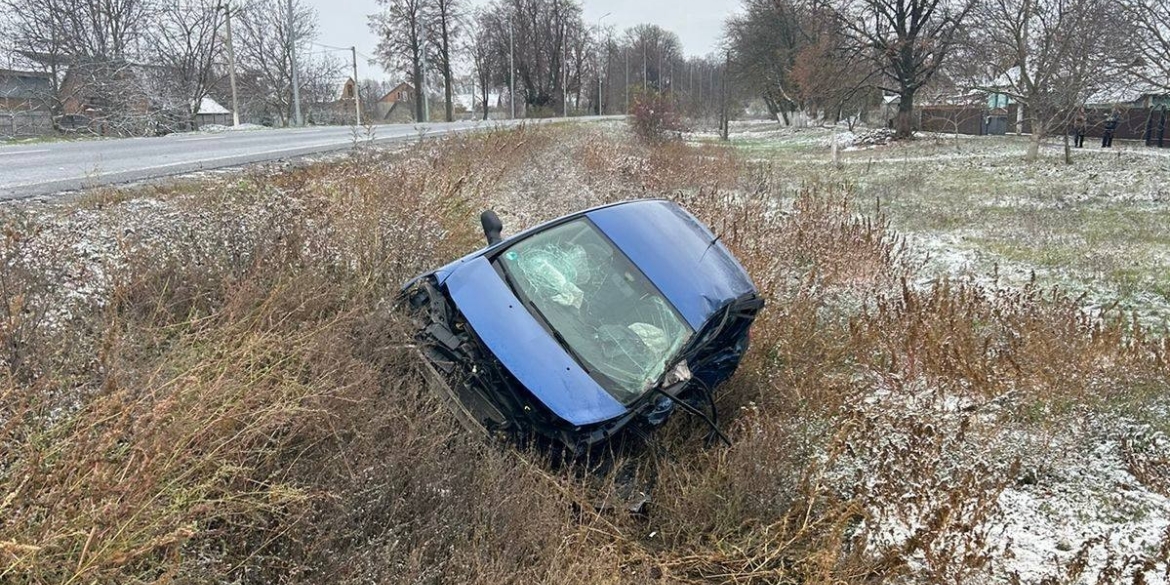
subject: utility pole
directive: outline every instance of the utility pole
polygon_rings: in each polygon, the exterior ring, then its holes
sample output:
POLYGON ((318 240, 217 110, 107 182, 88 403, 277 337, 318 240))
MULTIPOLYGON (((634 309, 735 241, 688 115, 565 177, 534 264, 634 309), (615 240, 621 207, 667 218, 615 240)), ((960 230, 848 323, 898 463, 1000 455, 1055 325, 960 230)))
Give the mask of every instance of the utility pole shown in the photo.
POLYGON ((301 110, 299 90, 299 78, 296 55, 295 38, 295 26, 294 17, 293 0, 287 0, 286 4, 288 23, 288 47, 290 58, 295 126, 303 126, 303 120, 301 110))
POLYGON ((427 58, 427 36, 426 29, 423 28, 421 34, 420 47, 421 45, 420 74, 418 93, 423 105, 423 122, 430 122, 429 103, 429 99, 426 92, 427 58))
POLYGON ((625 48, 625 114, 629 115, 629 107, 630 91, 629 87, 630 83, 629 62, 629 48, 625 48))
POLYGON ((656 76, 656 83, 657 89, 660 93, 664 90, 663 83, 663 79, 662 50, 660 46, 658 49, 657 63, 656 76))
MULTIPOLYGON (((602 87, 601 64, 601 51, 599 50, 597 54, 598 97, 597 106, 599 116, 604 115, 603 108, 602 87)), ((604 19, 612 14, 611 12, 607 12, 604 16, 599 17, 597 27, 597 35, 600 46, 601 22, 604 19)), ((608 73, 608 66, 606 69, 606 73, 608 73)))
POLYGON ((700 63, 699 70, 699 76, 698 93, 696 103, 701 106, 702 99, 703 79, 703 69, 700 63))
POLYGON ((471 86, 471 98, 470 102, 472 118, 471 119, 473 122, 478 116, 478 109, 476 105, 476 99, 478 96, 476 89, 477 78, 478 74, 478 67, 473 58, 472 66, 472 70, 470 74, 471 86))
MULTIPOLYGON (((720 134, 723 141, 729 141, 729 114, 727 74, 730 63, 730 52, 727 52, 725 59, 724 66, 721 72, 720 123, 720 134)), ((834 149, 836 143, 834 138, 834 149)))
POLYGON ((516 95, 515 86, 514 45, 514 17, 509 22, 510 47, 509 62, 510 67, 509 80, 511 115, 512 120, 516 118, 516 112, 515 99, 516 95))
POLYGON ((568 103, 567 80, 567 28, 562 35, 562 86, 563 108, 562 117, 568 117, 568 103))
POLYGON ((351 46, 354 86, 354 94, 356 121, 356 125, 360 126, 362 124, 360 98, 360 87, 358 79, 357 60, 356 46, 351 46))
POLYGON ((233 126, 240 126, 236 73, 236 65, 231 24, 231 13, 230 0, 221 5, 225 13, 226 37, 226 45, 229 61, 229 74, 230 86, 232 97, 232 106, 233 126))

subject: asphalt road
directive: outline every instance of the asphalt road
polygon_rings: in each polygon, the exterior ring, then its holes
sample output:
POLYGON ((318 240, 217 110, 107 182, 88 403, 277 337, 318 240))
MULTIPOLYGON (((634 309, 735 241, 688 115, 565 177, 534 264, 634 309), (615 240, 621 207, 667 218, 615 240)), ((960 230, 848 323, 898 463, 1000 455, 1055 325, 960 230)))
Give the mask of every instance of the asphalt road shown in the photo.
MULTIPOLYGON (((199 171, 343 150, 353 146, 355 138, 353 127, 327 127, 175 134, 163 137, 76 141, 0 146, 0 200, 18 199, 108 185, 139 181, 199 171)), ((373 140, 376 144, 416 140, 422 135, 431 137, 451 133, 517 125, 519 121, 502 121, 388 125, 375 126, 373 140)), ((358 128, 358 141, 368 141, 364 128, 358 128)), ((570 120, 589 121, 609 118, 585 117, 570 120)))

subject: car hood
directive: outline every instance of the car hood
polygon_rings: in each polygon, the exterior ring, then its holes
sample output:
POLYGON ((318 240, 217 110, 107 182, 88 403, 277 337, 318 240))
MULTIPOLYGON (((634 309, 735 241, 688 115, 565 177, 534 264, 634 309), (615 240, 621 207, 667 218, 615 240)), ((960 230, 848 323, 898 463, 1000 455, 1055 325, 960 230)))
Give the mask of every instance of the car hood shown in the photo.
POLYGON ((537 227, 465 257, 434 272, 475 333, 513 375, 557 416, 579 427, 622 416, 629 410, 601 387, 529 313, 487 259, 492 253, 529 234, 586 215, 653 283, 696 331, 721 307, 756 290, 742 266, 706 227, 675 203, 659 200, 643 200, 601 207, 576 214, 537 227))

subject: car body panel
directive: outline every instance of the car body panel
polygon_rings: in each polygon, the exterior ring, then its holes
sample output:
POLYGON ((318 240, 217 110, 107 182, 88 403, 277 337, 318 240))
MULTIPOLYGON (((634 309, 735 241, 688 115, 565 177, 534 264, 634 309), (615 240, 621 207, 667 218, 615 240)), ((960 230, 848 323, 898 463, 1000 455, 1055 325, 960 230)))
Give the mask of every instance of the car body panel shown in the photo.
MULTIPOLYGON (((424 278, 432 278, 464 317, 470 329, 518 382, 553 414, 573 427, 604 428, 606 434, 621 426, 636 409, 649 410, 657 425, 673 410, 670 400, 644 401, 623 405, 600 385, 522 303, 491 261, 507 248, 529 236, 584 216, 638 267, 692 328, 699 329, 711 316, 739 300, 756 295, 756 289, 740 264, 705 226, 677 204, 663 200, 640 200, 617 203, 574 213, 534 227, 468 255, 406 283, 404 291, 424 278)), ((713 386, 730 375, 746 347, 746 338, 735 342, 730 367, 697 374, 713 386)))
POLYGON ((694 329, 698 329, 710 316, 727 303, 756 290, 742 267, 709 230, 688 213, 673 203, 657 200, 644 200, 588 211, 586 215, 649 279, 675 307, 694 329))
POLYGON ((481 256, 466 261, 450 275, 446 282, 449 294, 476 334, 510 373, 557 416, 573 425, 582 426, 596 423, 623 415, 628 410, 602 388, 560 345, 540 324, 516 297, 488 260, 481 256))

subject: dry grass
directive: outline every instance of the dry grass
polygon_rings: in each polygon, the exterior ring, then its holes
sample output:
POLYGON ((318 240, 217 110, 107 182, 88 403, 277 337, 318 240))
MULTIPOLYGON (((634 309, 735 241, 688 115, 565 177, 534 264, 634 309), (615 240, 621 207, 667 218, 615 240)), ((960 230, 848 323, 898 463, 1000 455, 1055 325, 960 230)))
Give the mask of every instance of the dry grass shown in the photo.
MULTIPOLYGON (((407 153, 357 152, 348 160, 129 193, 106 193, 73 206, 10 213, 5 220, 0 317, 0 581, 8 583, 269 582, 501 583, 868 583, 906 577, 916 581, 962 583, 994 573, 1002 556, 986 532, 1001 493, 1026 475, 1027 457, 985 450, 988 439, 1010 424, 1045 429, 1059 412, 1107 412, 1119 401, 1141 402, 1168 389, 1167 341, 1126 326, 1124 315, 1089 320, 1057 290, 988 290, 965 282, 941 282, 925 290, 908 285, 917 269, 884 218, 859 212, 846 185, 809 185, 794 195, 773 185, 772 174, 719 147, 643 146, 606 130, 555 128, 493 133, 428 142, 407 153), (485 205, 503 209, 512 230, 591 204, 638 196, 674 197, 705 220, 738 255, 769 300, 740 372, 718 397, 733 447, 703 449, 700 424, 677 416, 636 462, 657 479, 651 511, 644 519, 594 510, 612 487, 544 466, 539 455, 475 443, 425 392, 404 344, 408 332, 389 304, 401 281, 479 246, 475 217, 485 205), (58 218, 119 213, 139 198, 159 199, 184 227, 166 237, 121 233, 103 272, 110 285, 81 300, 63 294, 58 283, 74 252, 44 236, 58 218)), ((1165 491, 1164 451, 1157 437, 1126 443, 1135 476, 1165 491)), ((1162 571, 1153 556, 1120 560, 1115 573, 1091 575, 1100 582, 1122 582, 1137 570, 1162 571)), ((1069 581, 1079 569, 1076 560, 1054 571, 1053 582, 1069 581)))

